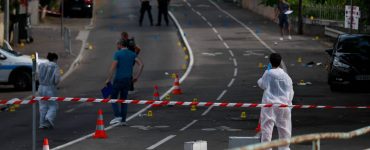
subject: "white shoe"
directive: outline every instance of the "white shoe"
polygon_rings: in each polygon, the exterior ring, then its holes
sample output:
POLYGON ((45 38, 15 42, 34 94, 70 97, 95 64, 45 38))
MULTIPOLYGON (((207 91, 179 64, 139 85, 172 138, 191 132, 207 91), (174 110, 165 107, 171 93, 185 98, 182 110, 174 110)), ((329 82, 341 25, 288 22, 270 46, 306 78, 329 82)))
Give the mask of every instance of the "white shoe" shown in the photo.
POLYGON ((290 40, 292 40, 292 36, 289 35, 288 38, 290 40))
POLYGON ((122 121, 122 117, 116 117, 110 121, 110 125, 114 124, 119 123, 122 121))
POLYGON ((280 37, 280 41, 283 41, 284 40, 283 37, 280 37))

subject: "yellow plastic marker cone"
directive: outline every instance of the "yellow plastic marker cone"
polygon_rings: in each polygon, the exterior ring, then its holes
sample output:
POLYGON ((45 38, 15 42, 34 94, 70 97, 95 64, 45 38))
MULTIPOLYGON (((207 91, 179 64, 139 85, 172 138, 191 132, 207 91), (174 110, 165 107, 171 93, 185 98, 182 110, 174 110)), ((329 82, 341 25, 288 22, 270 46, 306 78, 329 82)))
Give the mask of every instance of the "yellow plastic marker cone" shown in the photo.
POLYGON ((312 15, 310 18, 311 21, 315 19, 314 18, 312 15))
POLYGON ((181 46, 181 42, 177 42, 177 45, 180 46, 181 46))
POLYGON ((185 64, 183 64, 182 67, 183 70, 186 70, 187 69, 187 65, 185 64))
POLYGON ((9 108, 9 112, 15 112, 16 110, 14 106, 12 106, 9 108))
POLYGON ((315 40, 319 40, 319 36, 317 36, 316 35, 315 40))
POLYGON ((64 73, 63 69, 60 69, 60 74, 63 75, 64 73))
POLYGON ((149 117, 153 117, 153 113, 152 110, 149 110, 147 113, 148 118, 149 117))
POLYGON ((263 64, 261 63, 259 63, 258 66, 259 68, 263 68, 263 64))
POLYGON ((240 118, 241 116, 241 119, 245 120, 246 118, 246 112, 242 111, 244 112, 242 112, 240 118))
POLYGON ((302 58, 300 56, 297 60, 298 63, 302 63, 302 58))
POLYGON ((165 97, 166 98, 164 99, 169 101, 171 98, 171 96, 170 95, 166 95, 165 97))
POLYGON ((24 48, 25 45, 22 41, 20 44, 20 48, 24 48))
POLYGON ((93 47, 90 43, 88 46, 89 51, 90 50, 94 49, 93 48, 93 47))
POLYGON ((187 60, 189 60, 189 55, 185 55, 184 59, 187 60))
POLYGON ((176 78, 176 74, 174 73, 172 73, 171 76, 171 78, 176 78))
POLYGON ((185 47, 183 47, 183 50, 186 51, 188 49, 185 47))
POLYGON ((304 84, 305 83, 304 80, 300 80, 300 84, 304 84))
POLYGON ((196 105, 192 105, 191 107, 191 111, 196 111, 197 110, 196 105))
POLYGON ((19 108, 21 106, 19 104, 15 104, 13 105, 15 108, 19 108))
POLYGON ((194 97, 193 102, 198 102, 198 100, 199 99, 195 98, 194 97))

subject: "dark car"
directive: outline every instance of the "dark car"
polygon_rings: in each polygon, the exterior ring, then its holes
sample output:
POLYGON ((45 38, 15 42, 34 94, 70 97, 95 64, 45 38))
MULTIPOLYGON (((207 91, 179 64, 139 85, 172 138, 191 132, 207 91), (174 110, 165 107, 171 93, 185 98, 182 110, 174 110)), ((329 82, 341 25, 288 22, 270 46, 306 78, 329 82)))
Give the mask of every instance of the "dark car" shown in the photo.
POLYGON ((368 85, 370 82, 370 35, 358 34, 354 34, 350 35, 339 35, 332 49, 326 50, 326 51, 330 56, 330 62, 329 69, 328 82, 332 90, 342 89, 342 87, 352 85, 358 86, 364 85, 368 85))
POLYGON ((67 17, 87 17, 91 18, 93 14, 93 1, 95 0, 64 0, 64 16, 67 17))

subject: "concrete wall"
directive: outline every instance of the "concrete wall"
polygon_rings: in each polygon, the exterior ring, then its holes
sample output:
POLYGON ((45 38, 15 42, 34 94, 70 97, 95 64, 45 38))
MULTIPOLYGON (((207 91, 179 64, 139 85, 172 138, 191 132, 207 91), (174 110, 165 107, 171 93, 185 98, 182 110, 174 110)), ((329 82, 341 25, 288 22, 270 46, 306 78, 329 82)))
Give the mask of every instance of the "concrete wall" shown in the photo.
POLYGON ((262 0, 242 0, 242 7, 250 10, 267 18, 271 20, 273 20, 275 16, 275 11, 273 7, 268 7, 263 5, 259 5, 261 1, 262 0))

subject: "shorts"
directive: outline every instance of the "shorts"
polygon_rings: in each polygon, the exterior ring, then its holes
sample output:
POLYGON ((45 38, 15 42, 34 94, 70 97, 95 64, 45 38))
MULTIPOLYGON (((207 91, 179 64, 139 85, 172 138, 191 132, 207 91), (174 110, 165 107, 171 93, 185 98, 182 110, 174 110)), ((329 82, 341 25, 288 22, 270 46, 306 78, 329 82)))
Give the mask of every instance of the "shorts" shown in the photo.
POLYGON ((284 14, 280 14, 279 17, 279 24, 280 28, 285 28, 283 27, 287 28, 289 27, 289 25, 288 16, 284 14))

